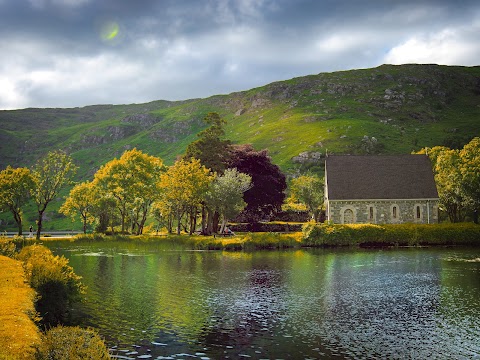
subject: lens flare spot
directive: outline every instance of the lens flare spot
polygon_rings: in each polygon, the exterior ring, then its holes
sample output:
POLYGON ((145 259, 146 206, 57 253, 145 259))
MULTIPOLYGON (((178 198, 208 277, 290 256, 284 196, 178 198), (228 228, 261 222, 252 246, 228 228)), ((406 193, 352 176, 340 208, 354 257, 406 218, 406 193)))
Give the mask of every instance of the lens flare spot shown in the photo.
POLYGON ((108 22, 103 25, 101 29, 101 38, 105 41, 111 41, 115 39, 119 33, 120 29, 118 23, 111 21, 113 22, 108 22))

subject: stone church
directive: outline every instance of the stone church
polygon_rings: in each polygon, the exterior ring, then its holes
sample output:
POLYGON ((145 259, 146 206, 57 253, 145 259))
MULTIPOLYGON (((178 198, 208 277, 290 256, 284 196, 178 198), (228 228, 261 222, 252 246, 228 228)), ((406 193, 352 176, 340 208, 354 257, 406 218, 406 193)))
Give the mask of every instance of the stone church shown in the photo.
POLYGON ((338 224, 355 223, 391 224, 400 223, 438 223, 438 203, 439 199, 429 158, 425 155, 381 155, 377 156, 337 155, 327 155, 325 163, 325 194, 326 216, 328 220, 338 224))

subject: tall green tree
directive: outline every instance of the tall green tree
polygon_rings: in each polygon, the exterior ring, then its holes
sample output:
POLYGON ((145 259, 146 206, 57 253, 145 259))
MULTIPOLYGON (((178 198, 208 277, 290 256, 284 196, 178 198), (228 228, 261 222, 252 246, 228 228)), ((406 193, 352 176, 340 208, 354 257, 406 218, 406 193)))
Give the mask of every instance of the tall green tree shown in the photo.
POLYGON ((198 139, 188 145, 183 159, 188 160, 192 158, 200 160, 201 164, 212 171, 219 174, 223 173, 227 163, 231 146, 231 141, 222 138, 225 136, 224 128, 226 121, 220 117, 218 113, 209 112, 203 121, 211 126, 197 134, 198 139))
POLYGON ((243 199, 243 195, 251 186, 251 178, 249 175, 238 172, 237 169, 226 169, 223 175, 216 177, 212 184, 210 190, 207 194, 207 203, 209 207, 216 210, 220 215, 222 221, 221 226, 220 233, 224 233, 228 220, 239 214, 245 207, 246 203, 243 199))
POLYGON ((34 182, 30 170, 26 168, 13 168, 9 166, 0 172, 0 210, 5 209, 11 212, 18 227, 18 235, 22 235, 22 208, 28 200, 31 192, 34 187, 34 182))
POLYGON ((324 184, 323 180, 316 176, 309 175, 305 175, 291 180, 290 197, 288 202, 297 203, 301 203, 305 205, 311 217, 311 219, 317 221, 322 206, 324 201, 324 184))
POLYGON ((77 169, 71 157, 61 150, 49 152, 46 156, 38 161, 33 170, 32 174, 35 186, 31 193, 36 205, 38 216, 36 238, 40 239, 43 217, 44 213, 51 201, 55 199, 64 185, 70 184, 77 169))

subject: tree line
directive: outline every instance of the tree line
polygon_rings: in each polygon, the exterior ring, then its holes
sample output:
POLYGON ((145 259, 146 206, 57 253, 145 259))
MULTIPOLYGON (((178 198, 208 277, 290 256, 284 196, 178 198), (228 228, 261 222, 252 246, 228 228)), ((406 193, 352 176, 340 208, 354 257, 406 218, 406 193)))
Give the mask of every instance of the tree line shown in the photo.
MULTIPOLYGON (((118 227, 122 233, 142 234, 148 217, 153 216, 160 225, 166 227, 170 233, 179 233, 184 230, 191 234, 198 230, 206 235, 225 231, 228 222, 241 212, 247 221, 254 222, 267 218, 280 210, 285 200, 287 187, 286 178, 277 165, 273 164, 266 150, 257 151, 250 145, 233 145, 225 138, 224 126, 226 122, 216 113, 209 113, 204 120, 209 126, 198 134, 197 139, 188 145, 185 153, 171 166, 166 166, 161 159, 136 149, 125 151, 122 156, 106 163, 94 175, 92 180, 75 184, 60 209, 64 215, 81 219, 85 233, 89 224, 94 224, 97 232, 113 232, 118 227)), ((41 233, 43 216, 50 202, 57 197, 62 186, 72 184, 77 169, 71 157, 62 151, 53 151, 37 162, 33 169, 8 167, 0 173, 0 208, 13 214, 20 236, 22 232, 22 207, 32 198, 37 208, 37 239, 41 233)), ((312 214, 316 213, 323 200, 323 190, 320 181, 303 176, 294 183, 289 201, 305 201, 312 214), (309 190, 322 193, 312 201, 312 195, 304 196, 309 190), (308 189, 300 190, 304 184, 308 189), (312 183, 319 188, 313 189, 312 183)))
MULTIPOLYGON (((60 209, 64 215, 82 219, 84 233, 89 223, 94 225, 97 232, 112 232, 119 228, 122 233, 142 234, 148 217, 154 217, 159 225, 179 234, 183 230, 191 234, 197 231, 206 235, 225 231, 227 223, 241 213, 243 220, 253 223, 270 217, 282 209, 282 205, 289 209, 307 211, 313 220, 318 220, 323 203, 323 179, 313 175, 304 175, 290 180, 289 196, 286 200, 287 180, 277 165, 273 164, 266 150, 257 151, 250 144, 234 145, 225 137, 224 126, 226 122, 216 113, 209 113, 204 120, 209 126, 198 134, 198 138, 187 146, 185 153, 171 166, 166 166, 160 158, 146 154, 136 149, 125 151, 122 156, 106 163, 94 175, 93 180, 75 184, 60 209)), ((29 201, 34 201, 37 212, 37 225, 36 238, 40 237, 44 213, 51 202, 57 198, 62 187, 73 183, 73 178, 77 170, 72 158, 63 151, 51 151, 31 169, 8 167, 0 173, 0 211, 10 211, 18 227, 18 233, 22 236, 22 207, 29 201)), ((423 149, 418 153, 426 153, 431 160, 440 200, 440 209, 447 214, 451 222, 462 222, 469 215, 477 224, 480 201, 480 137, 475 137, 460 150, 439 146, 423 149)))

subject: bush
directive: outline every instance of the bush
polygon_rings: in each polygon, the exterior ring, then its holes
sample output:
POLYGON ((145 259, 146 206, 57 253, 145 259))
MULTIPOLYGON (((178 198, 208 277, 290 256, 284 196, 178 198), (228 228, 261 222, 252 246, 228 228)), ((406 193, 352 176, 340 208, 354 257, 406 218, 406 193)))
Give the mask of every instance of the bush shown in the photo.
POLYGON ((303 226, 303 244, 307 246, 401 246, 434 245, 480 245, 480 226, 471 223, 457 224, 388 224, 384 225, 366 224, 341 225, 308 223, 303 226))
POLYGON ((42 321, 43 325, 48 326, 56 325, 64 322, 71 304, 81 300, 81 296, 84 292, 85 288, 80 280, 81 278, 74 273, 72 268, 68 265, 68 261, 65 257, 54 256, 48 248, 40 245, 31 245, 22 249, 18 255, 18 259, 24 262, 25 273, 30 286, 35 289, 39 296, 35 307, 42 317, 42 321))
POLYGON ((6 256, 8 257, 12 257, 15 255, 16 251, 16 245, 13 239, 5 237, 0 237, 0 255, 6 256))
POLYGON ((68 327, 58 326, 47 331, 40 346, 37 348, 36 360, 79 360, 90 359, 94 360, 111 359, 104 342, 94 329, 84 329, 77 327, 68 327))

